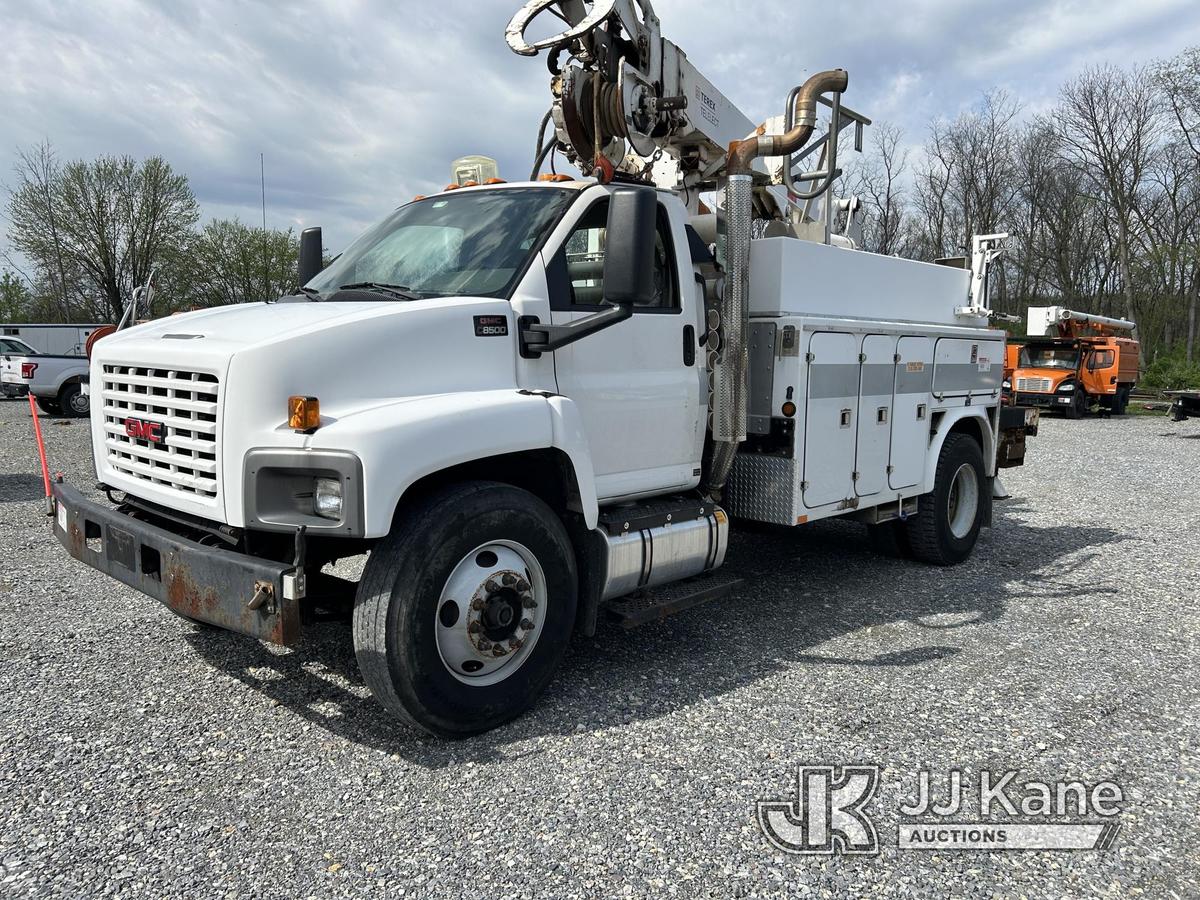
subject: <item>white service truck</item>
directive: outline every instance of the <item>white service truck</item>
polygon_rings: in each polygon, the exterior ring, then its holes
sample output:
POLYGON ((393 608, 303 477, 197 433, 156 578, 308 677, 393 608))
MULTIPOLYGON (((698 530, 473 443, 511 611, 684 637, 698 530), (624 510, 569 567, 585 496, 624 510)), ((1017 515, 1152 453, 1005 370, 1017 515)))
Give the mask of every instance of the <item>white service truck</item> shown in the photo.
MULTIPOLYGON (((319 233, 304 233, 299 293, 278 300, 196 312, 130 328, 98 341, 92 354, 92 428, 97 476, 115 505, 91 502, 65 483, 55 484, 55 534, 73 556, 158 599, 183 616, 279 643, 295 643, 304 618, 350 592, 355 649, 365 680, 384 708, 433 734, 462 735, 493 727, 526 709, 549 682, 573 632, 592 633, 602 611, 633 625, 730 592, 738 582, 722 575, 732 517, 791 526, 835 516, 856 516, 892 551, 942 566, 966 560, 989 516, 997 465, 1019 464, 1032 419, 999 409, 1005 334, 989 327, 984 286, 995 241, 979 239, 970 268, 871 255, 835 230, 836 168, 828 135, 866 120, 840 106, 845 72, 821 73, 790 97, 783 136, 762 136, 660 35, 649 3, 559 4, 572 27, 546 46, 572 55, 555 76, 552 146, 594 177, 463 186, 405 204, 356 240, 321 272, 319 233), (822 95, 833 110, 817 170, 773 164, 810 144, 822 95), (369 552, 356 588, 321 571, 328 563, 369 552), (721 198, 714 214, 699 205, 706 189, 721 198)), ((548 3, 523 7, 508 31, 509 44, 522 55, 540 50, 523 39, 527 19, 548 3)))

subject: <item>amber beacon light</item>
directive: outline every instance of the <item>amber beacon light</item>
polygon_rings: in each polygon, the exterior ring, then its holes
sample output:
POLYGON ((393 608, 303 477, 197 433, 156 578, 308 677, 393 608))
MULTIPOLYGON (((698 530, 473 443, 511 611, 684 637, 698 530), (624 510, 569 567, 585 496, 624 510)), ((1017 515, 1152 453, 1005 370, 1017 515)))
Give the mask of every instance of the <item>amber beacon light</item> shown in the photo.
POLYGON ((288 400, 288 424, 290 428, 300 432, 310 432, 316 430, 320 424, 320 411, 318 398, 309 396, 290 396, 288 400))

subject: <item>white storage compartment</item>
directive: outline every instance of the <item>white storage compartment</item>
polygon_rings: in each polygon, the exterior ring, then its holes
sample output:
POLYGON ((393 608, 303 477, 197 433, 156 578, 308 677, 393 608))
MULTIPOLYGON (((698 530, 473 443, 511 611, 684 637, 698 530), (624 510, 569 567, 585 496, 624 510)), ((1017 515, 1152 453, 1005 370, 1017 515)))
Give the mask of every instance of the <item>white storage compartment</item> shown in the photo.
POLYGON ((966 270, 831 246, 782 236, 751 241, 750 316, 775 316, 785 314, 829 315, 834 309, 840 317, 979 327, 987 325, 986 319, 957 317, 954 310, 967 304, 971 274, 966 270))

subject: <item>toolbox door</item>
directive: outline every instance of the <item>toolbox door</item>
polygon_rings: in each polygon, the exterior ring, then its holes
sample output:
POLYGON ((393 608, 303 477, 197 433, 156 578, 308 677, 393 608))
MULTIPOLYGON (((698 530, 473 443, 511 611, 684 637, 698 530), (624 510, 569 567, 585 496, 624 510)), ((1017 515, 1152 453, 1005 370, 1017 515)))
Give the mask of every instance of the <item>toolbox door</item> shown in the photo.
POLYGON ((889 486, 895 490, 917 485, 924 475, 930 425, 929 412, 933 365, 931 340, 924 337, 902 336, 897 344, 889 465, 888 472, 889 486))
POLYGON ((807 509, 824 506, 853 496, 853 473, 856 436, 856 411, 859 389, 859 362, 860 342, 857 336, 846 333, 816 332, 810 338, 806 367, 807 378, 804 441, 803 501, 807 509))
POLYGON ((883 491, 887 483, 887 469, 890 451, 890 427, 894 388, 896 337, 887 335, 868 335, 863 338, 860 371, 856 453, 853 479, 856 495, 867 496, 883 491))

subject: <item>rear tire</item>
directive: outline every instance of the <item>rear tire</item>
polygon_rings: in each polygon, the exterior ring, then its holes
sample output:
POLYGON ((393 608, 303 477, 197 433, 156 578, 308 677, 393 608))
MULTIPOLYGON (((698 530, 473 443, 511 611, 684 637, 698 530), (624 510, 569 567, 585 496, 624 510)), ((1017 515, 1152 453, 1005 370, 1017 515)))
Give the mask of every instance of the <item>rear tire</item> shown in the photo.
POLYGON ((886 522, 867 525, 868 538, 873 551, 882 556, 900 559, 912 559, 912 551, 909 543, 904 521, 896 519, 886 522))
POLYGON ((904 526, 913 557, 928 564, 946 566, 957 564, 969 557, 977 541, 987 507, 986 492, 991 489, 985 473, 982 451, 977 441, 966 434, 953 433, 947 436, 939 455, 933 492, 922 498, 922 507, 917 515, 906 519, 904 526))
POLYGON ((43 413, 52 416, 61 416, 63 411, 57 400, 40 397, 36 397, 36 403, 43 413))
POLYGON ((378 701, 390 712, 411 725, 440 736, 455 737, 479 733, 513 719, 529 707, 549 683, 563 655, 574 626, 577 600, 577 578, 573 549, 561 520, 544 502, 524 490, 495 482, 469 482, 442 488, 396 518, 392 531, 371 553, 358 590, 353 615, 354 648, 364 679, 378 701))
POLYGON ((90 397, 82 393, 82 386, 78 383, 72 383, 64 386, 59 394, 58 405, 65 416, 73 418, 83 418, 88 416, 90 411, 90 397))

